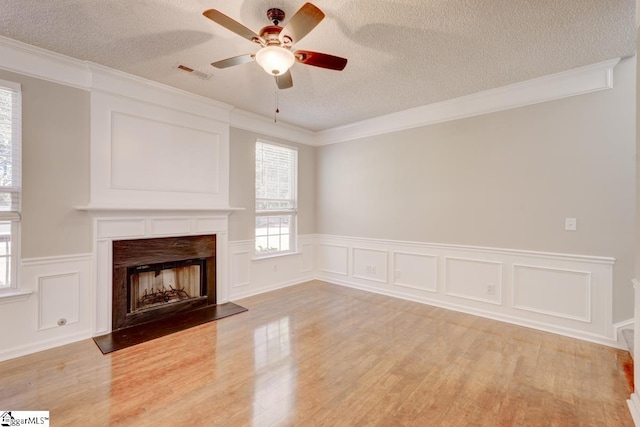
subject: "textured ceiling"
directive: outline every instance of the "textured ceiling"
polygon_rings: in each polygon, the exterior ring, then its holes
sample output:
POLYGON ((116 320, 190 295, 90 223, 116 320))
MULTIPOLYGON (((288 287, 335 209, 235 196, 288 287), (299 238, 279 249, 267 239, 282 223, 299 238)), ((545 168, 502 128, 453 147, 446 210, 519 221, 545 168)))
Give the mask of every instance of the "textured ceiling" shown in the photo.
MULTIPOLYGON (((295 87, 278 92, 280 113, 277 120, 313 130, 322 130, 414 107, 457 97, 617 57, 634 55, 636 42, 635 0, 366 0, 314 0, 314 4, 325 12, 326 18, 294 47, 347 57, 349 61, 344 71, 339 72, 298 64, 291 69, 295 87)), ((214 69, 209 63, 228 57, 257 51, 258 46, 230 32, 202 16, 203 10, 215 8, 255 31, 268 24, 265 13, 269 7, 281 7, 290 18, 305 0, 247 0, 241 1, 205 0, 1 0, 0 5, 0 35, 80 59, 87 60, 221 101, 251 112, 270 117, 274 115, 275 83, 256 63, 249 63, 222 70, 214 69), (212 75, 210 79, 203 80, 176 69, 178 62, 212 75)))

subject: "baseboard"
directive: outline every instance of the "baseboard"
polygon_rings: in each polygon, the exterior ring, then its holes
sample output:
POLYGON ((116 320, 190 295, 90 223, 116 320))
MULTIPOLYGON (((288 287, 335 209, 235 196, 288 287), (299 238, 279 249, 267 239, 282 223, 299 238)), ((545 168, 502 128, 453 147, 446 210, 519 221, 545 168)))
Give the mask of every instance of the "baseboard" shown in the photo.
POLYGON ((634 392, 627 401, 627 403, 635 425, 640 427, 640 396, 634 392))
POLYGON ((635 320, 636 319, 632 318, 627 320, 616 323, 613 325, 616 336, 618 336, 619 332, 624 329, 634 329, 635 320))
POLYGON ((233 292, 230 297, 230 301, 236 301, 245 298, 284 288, 301 284, 315 279, 312 277, 303 277, 300 278, 284 282, 277 283, 256 289, 252 289, 242 292, 233 292))
POLYGON ((55 338, 8 349, 9 350, 0 350, 0 362, 10 359, 23 356, 42 351, 69 344, 86 339, 90 339, 92 335, 90 330, 81 332, 55 338))
POLYGON ((539 322, 532 321, 528 321, 515 317, 501 314, 489 311, 423 297, 418 297, 397 292, 392 292, 373 287, 334 278, 330 279, 320 277, 316 279, 330 283, 392 297, 420 303, 485 318, 499 321, 568 337, 620 349, 627 350, 624 344, 612 339, 605 337, 573 330, 539 322))

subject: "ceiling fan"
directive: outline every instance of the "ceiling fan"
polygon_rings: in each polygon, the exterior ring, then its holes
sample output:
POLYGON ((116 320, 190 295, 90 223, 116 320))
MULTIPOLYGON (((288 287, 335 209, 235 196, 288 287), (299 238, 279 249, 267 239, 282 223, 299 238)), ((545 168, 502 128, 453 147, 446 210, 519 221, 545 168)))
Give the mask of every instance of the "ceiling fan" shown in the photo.
POLYGON ((254 54, 246 54, 233 57, 214 62, 210 65, 222 69, 246 63, 255 60, 269 74, 275 76, 276 83, 279 89, 286 89, 294 86, 289 68, 296 62, 317 67, 340 71, 344 69, 348 59, 323 53, 303 50, 291 51, 292 45, 303 38, 321 22, 325 15, 321 10, 311 3, 305 3, 289 20, 284 27, 278 25, 286 17, 284 11, 278 8, 271 8, 267 10, 267 17, 273 24, 262 28, 258 34, 236 21, 215 9, 206 10, 203 15, 216 23, 250 41, 258 44, 262 47, 254 54))

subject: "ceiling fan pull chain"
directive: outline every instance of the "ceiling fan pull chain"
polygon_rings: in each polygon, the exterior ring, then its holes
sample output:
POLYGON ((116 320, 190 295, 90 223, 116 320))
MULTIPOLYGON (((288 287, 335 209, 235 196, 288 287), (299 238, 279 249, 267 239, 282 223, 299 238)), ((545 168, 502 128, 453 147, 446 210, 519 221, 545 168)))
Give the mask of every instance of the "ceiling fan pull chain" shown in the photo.
POLYGON ((275 106, 274 119, 274 123, 277 123, 277 113, 278 115, 280 111, 279 110, 278 95, 278 91, 277 88, 274 92, 275 100, 275 106))

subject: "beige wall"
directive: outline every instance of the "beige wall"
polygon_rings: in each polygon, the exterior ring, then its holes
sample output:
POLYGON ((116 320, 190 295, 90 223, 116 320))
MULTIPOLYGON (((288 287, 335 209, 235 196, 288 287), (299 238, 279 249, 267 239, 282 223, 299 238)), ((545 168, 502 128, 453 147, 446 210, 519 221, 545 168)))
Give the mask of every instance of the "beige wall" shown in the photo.
POLYGON ((74 206, 87 204, 89 197, 89 175, 90 101, 89 92, 1 70, 0 79, 16 82, 22 84, 23 120, 23 183, 21 237, 21 253, 24 258, 64 255, 92 252, 92 241, 91 220, 87 215, 76 211, 74 206))
POLYGON ((631 282, 635 253, 635 59, 625 59, 615 68, 614 89, 471 118, 318 148, 317 233, 324 234, 482 246, 616 257, 614 276, 614 321, 625 320, 633 316, 631 282), (564 231, 565 217, 577 217, 578 232, 564 231))
MULTIPOLYGON (((636 54, 636 102, 636 118, 635 122, 636 128, 636 204, 636 248, 635 271, 635 278, 640 281, 640 171, 640 145, 640 67, 640 63, 638 60, 638 55, 636 54)), ((637 30, 637 36, 640 40, 640 27, 637 30)), ((638 2, 638 7, 640 7, 640 2, 638 2)))
POLYGON ((258 138, 264 140, 291 146, 298 148, 298 234, 315 234, 315 148, 235 128, 230 128, 230 206, 235 207, 241 207, 246 209, 241 212, 235 212, 230 216, 229 227, 229 241, 254 239, 255 179, 255 143, 258 138))

